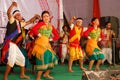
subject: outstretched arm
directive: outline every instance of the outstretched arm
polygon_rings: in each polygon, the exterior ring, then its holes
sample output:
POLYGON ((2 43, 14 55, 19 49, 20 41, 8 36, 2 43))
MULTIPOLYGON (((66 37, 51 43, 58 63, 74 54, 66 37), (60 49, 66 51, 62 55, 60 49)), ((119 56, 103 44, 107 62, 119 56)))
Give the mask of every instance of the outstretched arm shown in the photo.
POLYGON ((83 34, 85 38, 91 38, 89 36, 89 32, 91 32, 94 28, 90 26, 83 34))
POLYGON ((26 21, 26 25, 25 26, 30 24, 34 22, 36 19, 40 19, 40 16, 38 14, 34 14, 36 15, 30 19, 31 20, 26 21))

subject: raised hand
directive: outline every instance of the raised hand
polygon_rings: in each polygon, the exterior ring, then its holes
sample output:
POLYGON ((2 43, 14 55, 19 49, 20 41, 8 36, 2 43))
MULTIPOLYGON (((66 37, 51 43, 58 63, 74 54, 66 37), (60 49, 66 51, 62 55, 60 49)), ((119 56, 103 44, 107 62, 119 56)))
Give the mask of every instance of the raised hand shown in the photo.
POLYGON ((73 16, 72 19, 75 20, 76 18, 77 17, 73 16))
POLYGON ((12 5, 16 7, 17 7, 17 3, 16 2, 12 2, 12 5))

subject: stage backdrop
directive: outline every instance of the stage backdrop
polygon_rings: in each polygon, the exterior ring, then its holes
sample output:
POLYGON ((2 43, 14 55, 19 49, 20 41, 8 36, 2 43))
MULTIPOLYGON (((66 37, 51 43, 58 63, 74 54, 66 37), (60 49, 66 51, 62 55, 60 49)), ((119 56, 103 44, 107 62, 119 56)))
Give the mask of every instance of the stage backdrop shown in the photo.
MULTIPOLYGON (((17 9, 19 9, 21 11, 22 15, 25 19, 26 21, 32 17, 36 14, 42 15, 41 14, 43 10, 48 10, 50 12, 51 16, 51 23, 59 30, 60 23, 59 25, 60 21, 59 23, 60 19, 64 18, 61 16, 63 15, 62 12, 63 10, 61 9, 63 9, 61 4, 62 4, 61 0, 0 0, 0 28, 2 27, 6 27, 7 21, 8 23, 8 18, 6 13, 8 8, 12 2, 13 1, 17 2, 18 4, 18 8, 14 8, 13 11, 17 9)), ((0 43, 4 41, 1 41, 2 40, 4 39, 2 39, 0 38, 0 42, 0 43)), ((30 25, 25 28, 28 28, 32 25, 30 25)), ((2 38, 3 38, 4 35, 2 35, 2 38)), ((4 31, 3 32, 4 34, 4 31)))
MULTIPOLYGON (((81 17, 84 19, 83 25, 85 26, 89 26, 88 25, 90 21, 93 16, 93 0, 63 0, 63 8, 65 15, 67 19, 67 20, 71 20, 70 19, 72 16, 81 17)), ((108 16, 113 16, 119 18, 120 21, 120 0, 99 0, 100 14, 101 17, 108 16)))
MULTIPOLYGON (((84 27, 88 26, 88 23, 89 25, 91 19, 93 16, 93 1, 95 0, 63 0, 63 10, 68 21, 69 21, 72 16, 81 17, 84 19, 83 26, 86 26, 84 27)), ((118 18, 119 20, 119 25, 120 23, 120 0, 99 0, 100 14, 101 17, 105 17, 109 16, 118 18)), ((119 32, 120 32, 120 28, 119 27, 119 32)), ((120 37, 120 33, 119 34, 119 39, 120 37)))

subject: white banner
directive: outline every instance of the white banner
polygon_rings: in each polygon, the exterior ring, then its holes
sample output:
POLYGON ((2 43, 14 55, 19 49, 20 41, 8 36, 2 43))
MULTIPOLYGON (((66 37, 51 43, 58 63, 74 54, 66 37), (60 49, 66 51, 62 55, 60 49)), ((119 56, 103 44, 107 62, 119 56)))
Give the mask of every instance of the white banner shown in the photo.
MULTIPOLYGON (((25 18, 26 21, 33 17, 36 13, 37 14, 41 15, 42 11, 47 10, 50 12, 51 16, 51 22, 59 31, 60 22, 59 22, 61 17, 59 17, 64 15, 59 13, 61 12, 62 14, 63 12, 63 10, 60 11, 61 3, 60 5, 60 0, 4 0, 0 0, 0 27, 6 27, 7 21, 8 23, 8 18, 6 13, 7 11, 7 10, 11 4, 12 2, 13 1, 17 2, 18 6, 18 7, 13 9, 13 11, 17 9, 21 11, 23 18, 25 18)), ((30 25, 25 28, 31 27, 31 25, 30 25)), ((1 40, 0 43, 2 42, 1 40)), ((1 33, 0 35, 2 35, 1 33)))
MULTIPOLYGON (((14 0, 15 1, 18 3, 18 8, 14 8, 13 11, 16 9, 19 9, 21 11, 22 15, 25 19, 26 20, 27 20, 34 16, 34 14, 38 14, 41 15, 41 12, 45 10, 48 10, 50 13, 52 18, 51 22, 55 25, 54 26, 58 27, 58 21, 60 17, 58 17, 62 15, 59 14, 59 10, 60 0, 14 0)), ((0 27, 5 27, 8 21, 6 13, 8 8, 12 2, 13 0, 0 0, 0 27)))

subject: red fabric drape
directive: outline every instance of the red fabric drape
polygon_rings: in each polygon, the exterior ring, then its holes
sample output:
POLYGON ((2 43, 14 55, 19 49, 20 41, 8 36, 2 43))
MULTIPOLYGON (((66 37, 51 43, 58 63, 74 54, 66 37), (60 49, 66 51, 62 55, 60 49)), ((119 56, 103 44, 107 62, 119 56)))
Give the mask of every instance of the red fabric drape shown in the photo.
POLYGON ((100 17, 100 11, 99 0, 93 0, 93 17, 101 18, 100 17))

